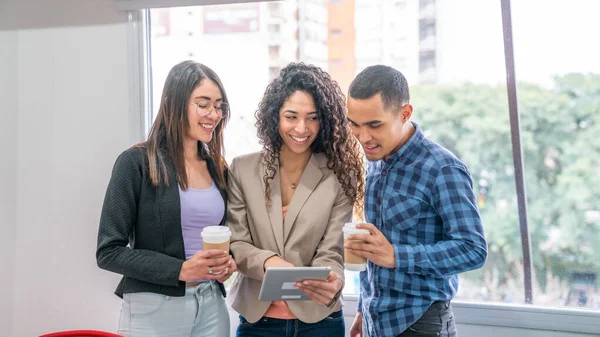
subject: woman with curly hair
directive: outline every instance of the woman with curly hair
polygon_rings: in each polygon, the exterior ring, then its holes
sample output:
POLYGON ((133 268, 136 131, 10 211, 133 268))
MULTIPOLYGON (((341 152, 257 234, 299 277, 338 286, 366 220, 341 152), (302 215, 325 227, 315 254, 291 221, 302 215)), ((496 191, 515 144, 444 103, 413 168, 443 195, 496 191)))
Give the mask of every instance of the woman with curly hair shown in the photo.
POLYGON ((357 142, 351 133, 346 117, 345 98, 339 87, 328 74, 316 66, 293 63, 282 69, 278 77, 267 88, 256 114, 258 134, 263 151, 234 158, 230 167, 227 224, 232 231, 231 250, 240 271, 231 288, 230 304, 241 316, 236 336, 343 336, 345 331, 340 296, 344 283, 342 226, 352 219, 353 205, 357 214, 362 213, 363 184, 362 159, 357 142), (313 301, 260 301, 258 297, 266 268, 292 266, 329 266, 332 271, 326 281, 305 281, 295 284, 313 301))

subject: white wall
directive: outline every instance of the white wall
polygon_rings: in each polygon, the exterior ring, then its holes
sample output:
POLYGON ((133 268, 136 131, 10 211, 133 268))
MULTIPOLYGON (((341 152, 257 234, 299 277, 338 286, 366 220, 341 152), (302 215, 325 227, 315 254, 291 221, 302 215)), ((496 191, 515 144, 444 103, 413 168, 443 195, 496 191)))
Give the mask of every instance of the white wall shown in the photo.
POLYGON ((130 145, 132 130, 129 100, 128 30, 127 14, 116 12, 114 0, 74 1, 10 0, 0 9, 2 26, 0 62, 0 95, 8 97, 8 107, 3 103, 1 128, 3 164, 8 152, 9 166, 2 165, 1 178, 2 232, 0 245, 3 258, 0 269, 14 275, 14 284, 3 276, 0 280, 2 294, 0 324, 3 336, 7 336, 28 337, 53 331, 78 328, 115 330, 118 319, 119 301, 112 293, 119 278, 97 268, 95 260, 95 244, 100 208, 112 165, 118 153, 130 145), (4 230, 5 221, 8 225, 8 236, 4 230))
POLYGON ((16 168, 17 160, 17 115, 18 107, 16 98, 17 68, 17 33, 10 31, 0 31, 0 157, 0 229, 2 233, 0 237, 0 269, 3 275, 0 280, 0 325, 2 333, 12 334, 14 271, 15 256, 16 212, 16 201, 15 197, 17 189, 17 172, 16 168))

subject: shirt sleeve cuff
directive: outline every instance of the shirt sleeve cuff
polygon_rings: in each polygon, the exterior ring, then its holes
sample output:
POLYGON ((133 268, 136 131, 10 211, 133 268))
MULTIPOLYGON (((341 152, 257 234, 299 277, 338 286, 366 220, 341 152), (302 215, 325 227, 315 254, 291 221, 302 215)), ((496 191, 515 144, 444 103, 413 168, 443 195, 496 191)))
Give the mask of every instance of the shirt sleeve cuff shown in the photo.
POLYGON ((415 253, 413 248, 407 245, 394 245, 394 251, 396 263, 396 270, 401 271, 408 273, 414 273, 415 267, 414 262, 415 264, 415 253))

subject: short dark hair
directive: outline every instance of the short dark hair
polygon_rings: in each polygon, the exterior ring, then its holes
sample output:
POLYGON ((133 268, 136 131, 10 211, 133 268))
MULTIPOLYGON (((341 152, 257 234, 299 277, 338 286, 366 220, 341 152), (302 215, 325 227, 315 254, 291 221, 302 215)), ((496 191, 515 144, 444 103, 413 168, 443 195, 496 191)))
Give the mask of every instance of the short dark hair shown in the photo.
POLYGON ((349 96, 355 99, 368 99, 380 93, 385 110, 389 109, 395 111, 410 101, 409 87, 406 79, 401 72, 391 67, 383 65, 374 65, 366 68, 360 72, 352 82, 349 88, 349 96))

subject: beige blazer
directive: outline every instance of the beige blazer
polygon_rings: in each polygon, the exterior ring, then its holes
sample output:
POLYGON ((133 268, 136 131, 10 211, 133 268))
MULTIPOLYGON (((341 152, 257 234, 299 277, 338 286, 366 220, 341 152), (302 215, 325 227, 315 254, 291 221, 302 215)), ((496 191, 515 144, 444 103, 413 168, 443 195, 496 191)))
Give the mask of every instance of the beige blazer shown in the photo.
MULTIPOLYGON (((346 196, 334 172, 327 168, 327 160, 324 154, 313 154, 299 182, 288 208, 285 220, 283 220, 280 181, 278 162, 274 179, 270 181, 271 189, 271 206, 267 208, 264 196, 265 186, 263 178, 266 168, 262 159, 262 153, 253 153, 233 159, 230 167, 229 177, 227 224, 232 232, 231 249, 239 270, 228 295, 228 302, 233 308, 251 323, 258 321, 267 310, 271 302, 258 300, 264 272, 263 266, 266 259, 276 254, 296 266, 328 266, 344 280, 342 226, 351 219, 353 205, 346 196)), ((332 313, 341 309, 343 303, 341 299, 330 309, 311 301, 287 301, 288 306, 295 316, 303 322, 310 323, 318 322, 332 313)))

